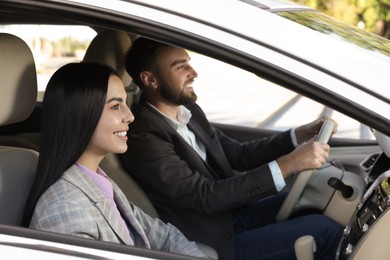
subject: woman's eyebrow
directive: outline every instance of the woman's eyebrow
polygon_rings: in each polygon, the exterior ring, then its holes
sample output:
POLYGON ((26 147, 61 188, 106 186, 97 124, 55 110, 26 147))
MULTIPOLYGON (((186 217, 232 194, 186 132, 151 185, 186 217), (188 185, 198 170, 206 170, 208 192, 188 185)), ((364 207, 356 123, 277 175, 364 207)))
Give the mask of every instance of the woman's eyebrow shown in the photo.
POLYGON ((107 104, 114 101, 123 102, 124 100, 124 99, 119 97, 115 97, 113 98, 112 98, 107 101, 106 100, 106 104, 107 104))

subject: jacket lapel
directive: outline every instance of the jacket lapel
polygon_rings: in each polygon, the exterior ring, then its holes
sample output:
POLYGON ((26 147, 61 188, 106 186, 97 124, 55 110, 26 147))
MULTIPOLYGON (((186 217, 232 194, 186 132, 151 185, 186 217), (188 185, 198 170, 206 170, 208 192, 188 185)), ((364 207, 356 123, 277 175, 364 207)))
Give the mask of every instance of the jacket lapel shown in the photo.
POLYGON ((134 216, 132 208, 126 197, 117 185, 113 182, 112 181, 114 192, 114 199, 117 205, 117 206, 123 217, 128 224, 130 231, 132 234, 134 238, 134 242, 135 246, 142 247, 150 248, 149 240, 148 239, 140 223, 134 216))
POLYGON ((204 161, 197 153, 177 132, 163 117, 163 116, 156 111, 147 104, 142 96, 141 97, 139 104, 135 103, 132 105, 137 109, 145 111, 145 112, 154 114, 158 119, 161 124, 165 125, 165 128, 173 129, 171 130, 181 139, 185 146, 188 146, 190 151, 192 151, 200 160, 207 169, 209 174, 208 178, 215 179, 219 179, 231 176, 228 173, 232 172, 229 162, 225 158, 225 156, 221 156, 224 152, 218 143, 216 146, 214 141, 202 128, 202 127, 191 119, 187 125, 190 130, 195 134, 196 138, 200 140, 204 144, 206 149, 207 157, 212 157, 216 165, 214 166, 219 168, 219 174, 210 166, 208 162, 204 161))
MULTIPOLYGON (((227 173, 232 172, 232 170, 229 163, 224 155, 224 152, 222 148, 219 143, 217 143, 205 132, 201 126, 192 120, 188 124, 188 128, 195 134, 196 138, 200 140, 205 146, 207 152, 208 160, 214 160, 215 164, 214 166, 219 168, 220 170, 218 175, 218 179, 221 179, 221 177, 231 177, 227 173)), ((214 172, 211 166, 207 165, 210 170, 214 172)))
POLYGON ((95 205, 102 215, 106 220, 108 224, 118 237, 124 244, 130 245, 131 241, 127 234, 123 229, 121 224, 118 219, 114 211, 110 206, 107 200, 98 188, 84 173, 77 165, 73 165, 64 173, 63 178, 65 179, 81 190, 95 205))

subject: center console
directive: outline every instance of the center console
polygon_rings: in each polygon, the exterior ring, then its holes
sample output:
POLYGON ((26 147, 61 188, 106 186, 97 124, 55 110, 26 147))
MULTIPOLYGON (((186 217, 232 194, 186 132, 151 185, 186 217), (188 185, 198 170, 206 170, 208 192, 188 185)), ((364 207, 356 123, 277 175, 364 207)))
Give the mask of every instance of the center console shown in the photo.
POLYGON ((343 235, 338 248, 336 259, 343 260, 373 260, 390 259, 390 245, 389 241, 390 223, 390 169, 377 177, 373 183, 369 187, 344 230, 343 235))

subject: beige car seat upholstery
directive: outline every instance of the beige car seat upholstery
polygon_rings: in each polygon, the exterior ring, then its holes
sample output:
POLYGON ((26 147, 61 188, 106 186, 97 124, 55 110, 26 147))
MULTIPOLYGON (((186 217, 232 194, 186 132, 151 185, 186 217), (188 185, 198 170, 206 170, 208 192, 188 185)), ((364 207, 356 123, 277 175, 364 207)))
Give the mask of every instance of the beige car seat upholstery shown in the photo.
MULTIPOLYGON (((37 81, 35 65, 32 53, 26 43, 19 38, 13 35, 4 33, 0 33, 0 76, 1 80, 0 111, 0 125, 2 126, 22 121, 26 119, 31 113, 35 105, 37 93, 37 81)), ((0 216, 0 224, 16 225, 20 225, 24 208, 24 205, 34 178, 38 160, 38 153, 32 150, 18 147, 6 146, 0 146, 0 203, 1 207, 0 216)))
POLYGON ((124 65, 124 61, 125 55, 132 43, 131 37, 127 33, 118 31, 110 30, 105 30, 98 33, 92 41, 89 46, 83 59, 83 61, 88 61, 97 62, 109 65, 116 70, 120 77, 126 89, 128 96, 127 104, 129 105, 132 103, 133 99, 139 90, 137 86, 133 83, 131 77, 127 72, 124 65))
POLYGON ((129 85, 131 81, 131 77, 129 75, 126 71, 124 65, 124 58, 127 51, 132 43, 129 35, 123 32, 110 30, 105 30, 98 33, 92 41, 89 46, 83 59, 83 61, 90 61, 97 62, 109 65, 117 71, 121 78, 125 86, 129 85))
POLYGON ((130 175, 126 173, 118 159, 116 155, 112 154, 107 154, 99 166, 106 172, 107 172, 110 178, 114 180, 126 195, 127 199, 139 207, 145 212, 149 215, 156 218, 158 215, 153 205, 146 195, 142 189, 133 179, 130 175))
MULTIPOLYGON (((99 33, 92 41, 86 52, 83 61, 89 61, 98 62, 109 65, 117 70, 127 91, 128 97, 127 103, 130 107, 132 102, 138 94, 138 87, 131 82, 131 78, 126 71, 124 65, 124 58, 127 51, 130 47, 132 43, 130 36, 124 32, 110 30, 106 30, 99 33)), ((158 214, 153 205, 142 189, 128 173, 123 168, 117 156, 113 154, 108 154, 101 163, 100 166, 118 185, 122 189, 128 200, 135 204, 152 217, 158 217, 158 214)), ((212 259, 218 259, 218 254, 214 249, 206 245, 199 243, 197 243, 200 249, 212 259)))

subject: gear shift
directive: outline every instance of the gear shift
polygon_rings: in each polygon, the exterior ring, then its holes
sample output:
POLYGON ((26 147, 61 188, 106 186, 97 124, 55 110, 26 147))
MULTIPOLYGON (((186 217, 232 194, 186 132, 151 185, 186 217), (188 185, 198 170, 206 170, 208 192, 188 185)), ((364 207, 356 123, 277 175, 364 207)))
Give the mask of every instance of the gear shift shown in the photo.
POLYGON ((314 260, 314 252, 316 252, 316 246, 315 242, 314 237, 310 235, 306 235, 297 239, 294 245, 295 255, 296 253, 297 260, 314 260))

